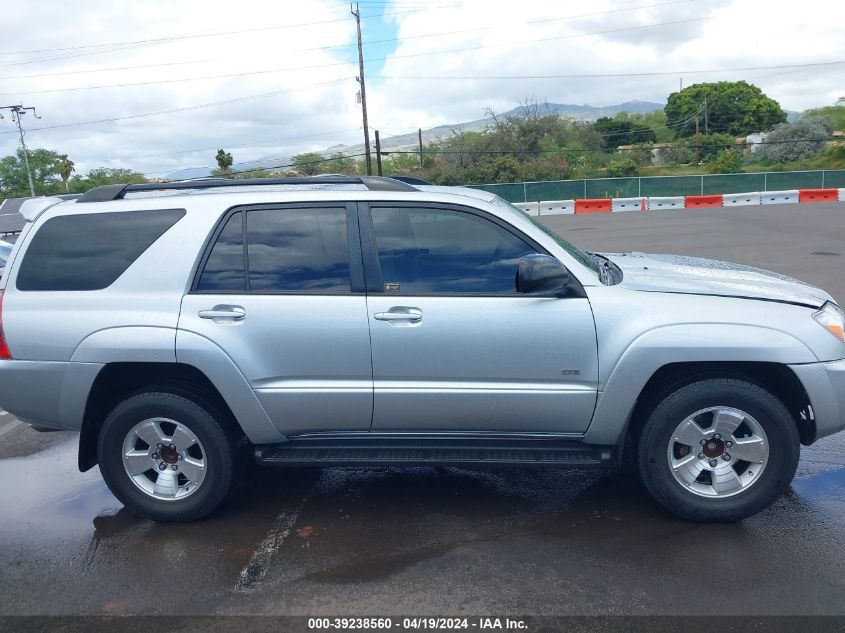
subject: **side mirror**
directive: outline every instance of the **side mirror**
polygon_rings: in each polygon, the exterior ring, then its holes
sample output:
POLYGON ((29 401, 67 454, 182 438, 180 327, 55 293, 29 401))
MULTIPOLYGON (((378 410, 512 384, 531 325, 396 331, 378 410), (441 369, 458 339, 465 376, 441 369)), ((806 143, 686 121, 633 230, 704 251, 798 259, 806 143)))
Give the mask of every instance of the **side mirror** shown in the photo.
POLYGON ((518 292, 526 294, 535 294, 561 297, 567 293, 570 275, 565 266, 552 256, 536 254, 521 258, 518 262, 518 269, 516 281, 516 287, 518 292))

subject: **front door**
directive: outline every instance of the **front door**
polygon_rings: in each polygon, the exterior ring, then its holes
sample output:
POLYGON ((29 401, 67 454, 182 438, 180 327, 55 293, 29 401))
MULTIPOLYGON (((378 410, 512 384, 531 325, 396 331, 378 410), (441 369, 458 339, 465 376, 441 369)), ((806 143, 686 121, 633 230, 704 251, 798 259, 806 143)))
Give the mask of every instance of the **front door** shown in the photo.
POLYGON ((222 348, 240 369, 277 427, 285 434, 332 430, 369 431, 372 411, 372 381, 369 334, 355 206, 338 203, 244 208, 232 211, 224 219, 196 279, 192 292, 184 296, 178 328, 200 334, 222 348))
POLYGON ((577 290, 562 298, 528 296, 517 293, 515 283, 518 258, 542 251, 527 238, 483 212, 464 207, 372 203, 361 212, 362 235, 373 234, 375 254, 365 252, 369 288, 368 305, 371 332, 374 387, 373 431, 437 431, 579 433, 587 429, 595 406, 598 380, 596 332, 588 299, 577 290))

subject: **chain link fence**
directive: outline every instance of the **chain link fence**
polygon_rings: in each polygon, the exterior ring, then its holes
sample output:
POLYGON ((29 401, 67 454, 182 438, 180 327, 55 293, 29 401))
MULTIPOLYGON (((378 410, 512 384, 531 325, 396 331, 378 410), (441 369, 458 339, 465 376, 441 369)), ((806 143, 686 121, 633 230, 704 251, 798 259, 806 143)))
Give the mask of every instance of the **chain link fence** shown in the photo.
POLYGON ((682 176, 629 177, 473 185, 468 186, 493 192, 511 202, 525 202, 587 198, 613 198, 647 196, 676 196, 741 193, 759 191, 774 191, 813 188, 845 188, 845 170, 833 170, 794 171, 682 176))

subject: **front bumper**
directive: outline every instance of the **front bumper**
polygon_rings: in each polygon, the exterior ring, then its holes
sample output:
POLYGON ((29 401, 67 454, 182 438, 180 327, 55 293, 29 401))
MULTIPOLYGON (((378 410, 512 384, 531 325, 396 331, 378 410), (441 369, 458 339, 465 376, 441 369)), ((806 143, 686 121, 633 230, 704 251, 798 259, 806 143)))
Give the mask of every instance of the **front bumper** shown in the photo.
POLYGON ((801 382, 808 396, 812 407, 815 420, 815 439, 828 436, 845 429, 845 359, 836 361, 791 365, 789 366, 801 382))

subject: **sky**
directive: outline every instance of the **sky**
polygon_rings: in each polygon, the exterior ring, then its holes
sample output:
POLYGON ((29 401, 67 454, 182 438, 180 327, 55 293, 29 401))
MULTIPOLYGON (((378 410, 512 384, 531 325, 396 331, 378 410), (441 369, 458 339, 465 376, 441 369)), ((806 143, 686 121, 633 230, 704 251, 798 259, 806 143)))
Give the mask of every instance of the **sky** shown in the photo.
MULTIPOLYGON (((0 23, 0 105, 35 106, 40 119, 24 115, 27 145, 67 153, 82 174, 95 167, 124 167, 156 178, 182 168, 213 166, 217 148, 229 150, 238 164, 362 141, 361 110, 356 100, 358 68, 355 23, 347 3, 336 0, 240 0, 236 3, 211 0, 30 0, 5 5, 0 23)), ((483 117, 488 109, 501 113, 527 100, 602 106, 634 100, 662 102, 682 83, 744 79, 756 84, 789 111, 830 104, 845 94, 845 2, 838 0, 588 0, 360 0, 370 127, 385 137, 483 117)), ((17 132, 8 115, 0 123, 0 157, 18 148, 17 132)))

